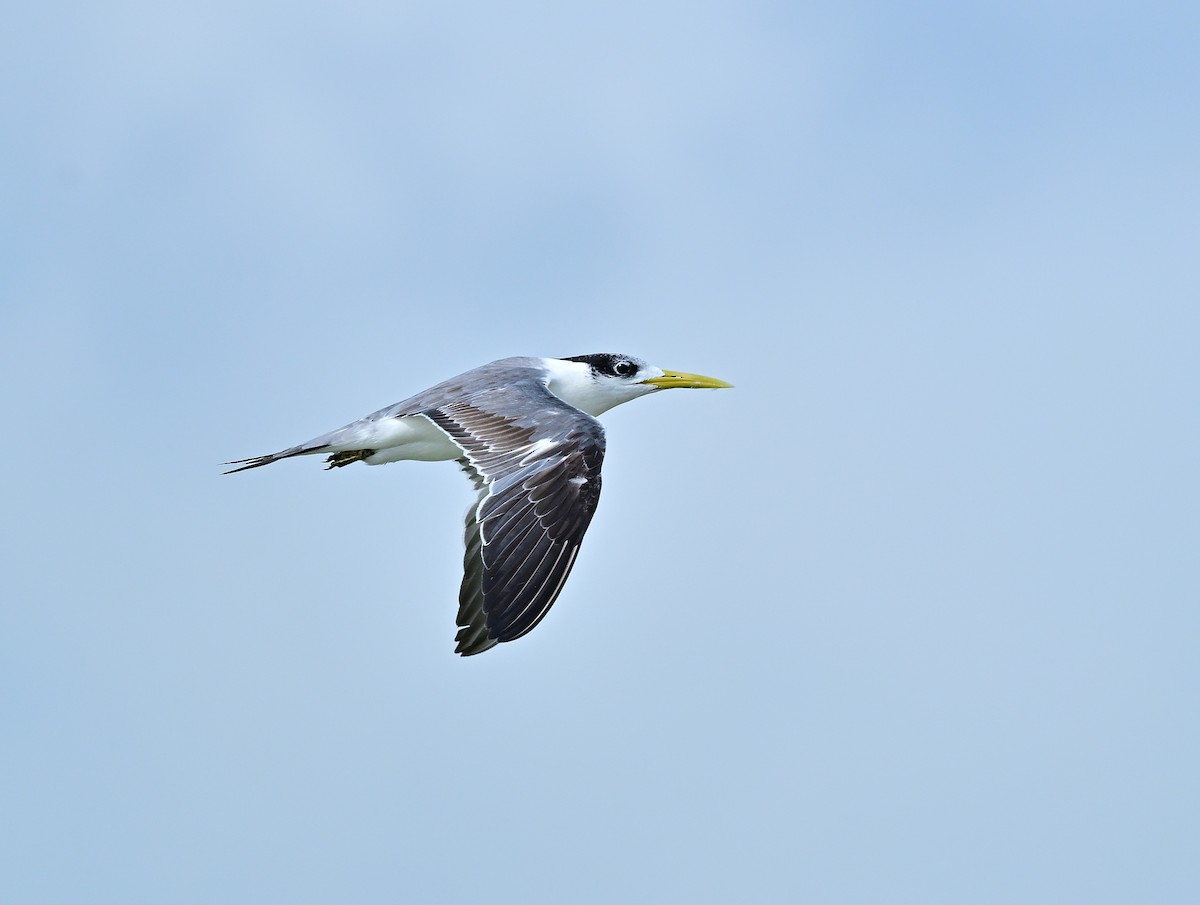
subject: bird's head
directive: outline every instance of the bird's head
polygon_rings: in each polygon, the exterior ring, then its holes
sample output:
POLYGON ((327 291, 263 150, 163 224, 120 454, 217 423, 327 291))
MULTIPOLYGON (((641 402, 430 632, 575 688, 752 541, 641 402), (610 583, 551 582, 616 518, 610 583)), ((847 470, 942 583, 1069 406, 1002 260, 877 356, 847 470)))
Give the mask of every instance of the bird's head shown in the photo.
POLYGON ((717 379, 700 375, 666 370, 653 366, 634 356, 612 353, 598 353, 559 359, 547 359, 546 363, 551 373, 550 390, 564 401, 594 416, 637 397, 668 388, 729 388, 731 384, 717 379))

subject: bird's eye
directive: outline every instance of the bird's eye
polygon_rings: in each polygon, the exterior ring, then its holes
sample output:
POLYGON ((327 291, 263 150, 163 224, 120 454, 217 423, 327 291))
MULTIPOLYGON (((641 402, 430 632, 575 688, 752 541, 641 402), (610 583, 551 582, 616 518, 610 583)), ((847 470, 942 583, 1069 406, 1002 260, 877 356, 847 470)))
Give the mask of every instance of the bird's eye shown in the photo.
POLYGON ((631 361, 623 360, 616 363, 614 367, 614 371, 617 376, 628 377, 636 373, 637 367, 631 361))

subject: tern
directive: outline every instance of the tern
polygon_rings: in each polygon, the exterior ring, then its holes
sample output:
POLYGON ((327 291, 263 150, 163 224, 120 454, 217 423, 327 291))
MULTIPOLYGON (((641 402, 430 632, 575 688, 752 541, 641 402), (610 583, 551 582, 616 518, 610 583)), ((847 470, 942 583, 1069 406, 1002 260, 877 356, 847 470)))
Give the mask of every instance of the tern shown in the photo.
POLYGON ((296 456, 326 454, 327 470, 359 462, 375 465, 404 460, 457 461, 479 492, 465 519, 464 575, 460 590, 455 653, 470 656, 527 634, 542 620, 562 590, 599 500, 606 433, 596 417, 617 405, 657 391, 674 388, 726 388, 732 385, 711 377, 661 369, 631 355, 604 353, 562 358, 512 357, 485 364, 305 443, 271 454, 229 462, 232 474, 296 456))

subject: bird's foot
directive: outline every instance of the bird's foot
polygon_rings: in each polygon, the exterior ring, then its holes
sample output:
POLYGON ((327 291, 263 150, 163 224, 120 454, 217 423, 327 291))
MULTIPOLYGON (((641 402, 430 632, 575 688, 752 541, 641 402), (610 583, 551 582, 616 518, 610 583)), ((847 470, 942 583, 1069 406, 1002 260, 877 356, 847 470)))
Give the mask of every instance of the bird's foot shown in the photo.
POLYGON ((326 459, 327 465, 325 470, 330 470, 336 467, 342 467, 357 461, 364 460, 375 452, 372 448, 339 452, 331 455, 326 459))

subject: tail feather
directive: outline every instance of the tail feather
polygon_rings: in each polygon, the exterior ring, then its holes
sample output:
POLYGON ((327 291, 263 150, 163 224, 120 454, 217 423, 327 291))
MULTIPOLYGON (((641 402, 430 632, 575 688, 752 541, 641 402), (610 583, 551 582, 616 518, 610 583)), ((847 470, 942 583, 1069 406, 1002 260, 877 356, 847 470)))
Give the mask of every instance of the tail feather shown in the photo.
POLYGON ((224 474, 231 474, 268 465, 280 460, 300 455, 318 453, 329 448, 328 443, 317 446, 298 446, 276 453, 223 463, 241 466, 224 472, 224 474))

